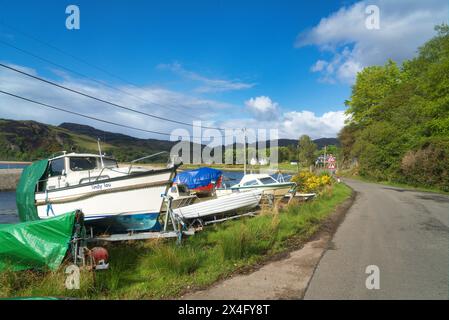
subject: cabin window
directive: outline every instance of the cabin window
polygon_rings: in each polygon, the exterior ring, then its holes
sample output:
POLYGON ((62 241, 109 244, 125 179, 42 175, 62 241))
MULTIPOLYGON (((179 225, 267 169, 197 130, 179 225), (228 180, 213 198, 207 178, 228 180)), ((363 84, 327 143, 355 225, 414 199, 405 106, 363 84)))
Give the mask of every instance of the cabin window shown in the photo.
POLYGON ((242 185, 244 186, 247 186, 258 185, 258 184, 257 180, 252 180, 250 181, 246 182, 242 185))
POLYGON ((182 193, 187 193, 188 191, 188 190, 187 186, 180 184, 178 186, 177 184, 179 192, 182 193))
POLYGON ((116 160, 112 159, 103 158, 103 163, 105 167, 111 167, 118 168, 118 165, 116 160))
POLYGON ((262 184, 266 185, 267 184, 272 184, 277 182, 276 180, 271 177, 267 177, 259 179, 260 180, 262 184))
POLYGON ((96 158, 94 157, 70 157, 70 170, 75 171, 91 170, 96 168, 97 166, 96 158))
POLYGON ((63 171, 65 167, 64 162, 65 159, 63 158, 57 158, 59 159, 55 159, 50 162, 49 173, 50 176, 58 176, 62 175, 63 171))

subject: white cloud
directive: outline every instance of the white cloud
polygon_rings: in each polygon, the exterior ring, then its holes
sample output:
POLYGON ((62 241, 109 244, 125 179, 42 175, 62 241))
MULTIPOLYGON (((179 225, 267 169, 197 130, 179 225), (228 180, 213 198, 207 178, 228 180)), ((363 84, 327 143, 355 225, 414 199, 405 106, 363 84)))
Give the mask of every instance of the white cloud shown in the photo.
POLYGON ((317 116, 314 112, 308 111, 292 111, 284 114, 283 127, 281 130, 282 134, 286 136, 288 135, 298 137, 303 134, 306 134, 314 138, 327 137, 336 137, 338 133, 344 125, 344 123, 346 116, 343 111, 333 111, 327 112, 320 116, 317 116))
POLYGON ((321 115, 317 115, 311 111, 304 110, 302 111, 292 111, 283 113, 279 115, 278 120, 272 119, 259 120, 255 119, 235 119, 227 121, 221 124, 224 127, 235 128, 264 129, 277 129, 279 133, 279 138, 284 138, 295 139, 304 134, 310 135, 313 139, 325 137, 336 137, 338 133, 343 127, 346 116, 343 110, 327 112, 321 115))
POLYGON ((260 96, 255 98, 251 98, 245 102, 245 104, 253 115, 254 115, 256 119, 277 119, 278 107, 278 103, 271 101, 270 97, 264 96, 260 96))
POLYGON ((201 93, 203 93, 233 91, 247 89, 254 87, 256 83, 248 83, 242 82, 238 80, 232 80, 214 79, 206 77, 194 72, 187 70, 178 62, 176 62, 169 64, 161 64, 157 66, 160 69, 166 69, 172 71, 172 72, 188 79, 202 83, 202 85, 196 88, 195 91, 201 93))
MULTIPOLYGON (((90 81, 76 79, 64 74, 61 80, 55 80, 57 83, 111 102, 151 114, 184 122, 190 123, 195 119, 203 120, 204 125, 214 126, 218 124, 213 119, 217 119, 220 112, 235 109, 235 106, 215 100, 204 99, 159 87, 142 87, 122 86, 115 90, 90 81)), ((120 109, 38 81, 0 67, 0 89, 11 93, 83 114, 118 123, 148 130, 169 133, 174 129, 179 127, 189 129, 189 127, 148 117, 120 109)), ((72 122, 94 126, 100 129, 128 134, 135 136, 168 139, 164 135, 153 135, 102 123, 40 106, 2 94, 0 94, 0 118, 23 120, 34 120, 50 124, 57 125, 63 122, 72 122)), ((28 67, 9 65, 13 67, 35 75, 39 74, 34 70, 28 67)), ((54 71, 55 74, 62 75, 60 72, 54 71)))
MULTIPOLYGON (((124 106, 156 115, 189 123, 194 119, 201 119, 204 126, 213 126, 232 129, 243 128, 278 129, 281 138, 296 138, 303 134, 307 134, 314 138, 323 137, 334 137, 343 125, 344 117, 343 111, 328 112, 322 115, 317 115, 310 111, 298 111, 283 112, 279 105, 267 96, 254 97, 245 102, 246 106, 255 116, 249 119, 243 118, 241 108, 220 101, 204 99, 159 87, 119 87, 120 91, 105 87, 93 82, 72 78, 65 73, 60 80, 53 80, 60 84, 124 106)), ((80 113, 117 123, 148 130, 171 133, 173 129, 186 128, 192 134, 191 128, 168 122, 154 119, 123 110, 40 82, 0 67, 0 89, 12 93, 80 113)), ((33 120, 54 125, 58 125, 63 122, 71 122, 88 125, 103 130, 122 133, 143 138, 169 139, 165 136, 150 134, 106 124, 46 108, 8 96, 0 94, 0 118, 23 120, 33 120)), ((32 74, 39 75, 35 70, 20 66, 13 66, 32 74)))
POLYGON ((268 129, 275 128, 279 130, 280 137, 285 138, 296 138, 303 134, 307 134, 313 138, 328 137, 336 137, 338 133, 344 125, 346 117, 343 110, 326 112, 320 116, 311 111, 306 110, 300 111, 291 111, 283 112, 277 102, 272 101, 270 97, 266 96, 260 96, 246 101, 245 104, 254 116, 254 119, 247 119, 233 120, 234 127, 259 128, 268 129))
POLYGON ((327 61, 321 60, 317 60, 315 64, 311 67, 311 71, 315 72, 322 71, 329 63, 327 61))
POLYGON ((330 54, 331 58, 326 60, 320 59, 310 68, 314 72, 319 72, 321 76, 320 80, 327 82, 337 82, 352 83, 358 71, 366 66, 383 64, 390 58, 399 62, 414 56, 418 47, 435 34, 434 29, 435 25, 448 22, 449 10, 449 2, 445 0, 397 0, 393 1, 381 0, 374 0, 370 1, 360 1, 350 6, 341 8, 327 17, 321 19, 318 25, 299 35, 295 44, 296 48, 311 45, 316 46, 326 54, 330 54), (365 25, 365 20, 368 16, 365 12, 365 8, 369 5, 377 5, 380 10, 380 29, 368 29, 365 25))

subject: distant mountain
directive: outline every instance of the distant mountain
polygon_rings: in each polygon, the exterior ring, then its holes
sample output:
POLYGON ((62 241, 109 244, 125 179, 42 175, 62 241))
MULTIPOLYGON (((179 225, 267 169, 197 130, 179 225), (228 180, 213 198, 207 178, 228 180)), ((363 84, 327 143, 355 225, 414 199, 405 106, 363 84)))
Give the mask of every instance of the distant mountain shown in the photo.
POLYGON ((88 136, 96 140, 100 138, 102 142, 118 146, 128 144, 152 149, 165 151, 169 151, 176 142, 166 140, 150 139, 142 139, 130 136, 123 134, 104 131, 85 125, 78 124, 72 123, 63 123, 58 127, 61 128, 66 129, 74 133, 83 135, 88 136))
MULTIPOLYGON (((152 139, 140 139, 121 134, 99 130, 89 126, 70 123, 64 123, 59 126, 54 126, 41 123, 34 121, 20 121, 0 119, 0 160, 19 160, 30 161, 41 158, 49 157, 53 154, 62 151, 90 152, 98 153, 97 138, 101 139, 102 151, 113 155, 120 161, 130 161, 137 158, 162 151, 169 151, 176 142, 152 139)), ((161 161, 161 158, 155 160, 161 161)), ((168 155, 164 157, 168 159, 168 155)))
POLYGON ((339 147, 340 145, 340 141, 337 139, 339 138, 319 138, 312 141, 318 146, 319 150, 325 146, 334 145, 339 147))
MULTIPOLYGON (((333 145, 340 146, 339 140, 336 138, 319 138, 312 141, 317 145, 318 149, 322 149, 325 146, 333 145)), ((292 139, 279 139, 278 142, 278 146, 283 147, 291 146, 295 146, 295 148, 298 144, 298 140, 292 139)))
MULTIPOLYGON (((70 151, 72 147, 82 150, 93 150, 96 146, 96 140, 86 136, 76 134, 62 128, 44 124, 34 121, 19 121, 0 119, 0 159, 5 160, 21 160, 28 161, 50 156, 52 154, 64 150, 70 151)), ((105 148, 109 149, 113 146, 105 145, 105 148)))
MULTIPOLYGON (((90 126, 72 123, 63 123, 57 127, 33 121, 21 121, 0 119, 0 160, 17 160, 30 161, 51 156, 53 154, 61 151, 98 152, 96 139, 101 138, 102 151, 112 155, 120 161, 130 161, 137 158, 162 151, 169 152, 176 142, 154 139, 141 139, 123 134, 110 132, 97 129, 90 126)), ((337 138, 321 138, 314 141, 320 149, 325 145, 340 145, 337 138)), ((278 146, 297 146, 299 140, 289 139, 278 139, 278 146)), ((168 156, 153 159, 158 162, 168 159, 168 156)), ((190 147, 193 153, 193 143, 190 147)), ((202 149, 206 146, 202 145, 202 149)))
MULTIPOLYGON (((118 133, 114 133, 100 130, 89 126, 71 123, 62 123, 59 127, 69 130, 73 132, 95 138, 96 137, 107 143, 115 145, 116 144, 129 143, 144 146, 150 146, 159 149, 169 151, 173 145, 178 142, 173 142, 165 140, 151 139, 141 139, 118 133)), ((320 149, 327 145, 335 145, 339 146, 339 142, 337 138, 321 138, 313 140, 316 145, 320 149)), ((294 146, 298 146, 298 140, 292 139, 278 139, 278 147, 294 146)))

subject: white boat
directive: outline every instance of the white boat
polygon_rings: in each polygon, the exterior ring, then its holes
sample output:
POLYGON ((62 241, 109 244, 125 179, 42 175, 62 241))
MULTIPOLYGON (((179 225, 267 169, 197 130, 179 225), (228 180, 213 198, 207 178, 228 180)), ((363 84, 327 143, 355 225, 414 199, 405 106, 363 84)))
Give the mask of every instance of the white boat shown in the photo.
POLYGON ((300 199, 302 201, 307 201, 316 197, 316 193, 297 193, 293 194, 293 193, 289 195, 290 198, 294 198, 293 197, 300 199))
POLYGON ((93 226, 98 230, 112 231, 147 230, 157 230, 160 226, 158 220, 164 199, 161 195, 165 195, 172 182, 176 169, 176 165, 165 169, 150 170, 145 168, 129 166, 120 168, 114 159, 94 154, 64 153, 61 155, 50 159, 43 180, 39 182, 35 197, 38 216, 43 219, 75 210, 81 210, 84 214, 86 223, 93 226))
POLYGON ((258 190, 252 190, 244 192, 235 192, 218 198, 200 202, 173 210, 173 213, 178 217, 184 220, 199 218, 202 219, 218 215, 234 213, 239 213, 239 212, 257 207, 261 199, 262 191, 258 190))
POLYGON ((217 197, 221 197, 232 193, 236 191, 257 190, 261 190, 265 194, 277 196, 284 196, 290 191, 295 189, 297 183, 289 182, 279 181, 267 174, 245 174, 239 183, 232 186, 228 188, 220 188, 216 189, 216 193, 217 197))

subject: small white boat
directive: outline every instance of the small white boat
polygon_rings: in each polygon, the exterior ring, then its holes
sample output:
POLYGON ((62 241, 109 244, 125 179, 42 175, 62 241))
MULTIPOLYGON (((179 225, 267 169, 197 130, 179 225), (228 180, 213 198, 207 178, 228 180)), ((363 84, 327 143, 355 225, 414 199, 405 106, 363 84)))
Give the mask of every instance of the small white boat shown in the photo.
POLYGON ((262 190, 250 190, 243 192, 235 192, 218 198, 200 202, 173 210, 173 213, 178 217, 184 220, 189 219, 201 218, 202 219, 216 215, 222 214, 239 213, 239 212, 257 207, 261 199, 262 194, 262 190))
POLYGON ((294 198, 292 197, 298 198, 302 201, 307 201, 316 197, 316 193, 297 193, 293 194, 293 193, 289 195, 290 198, 294 198))
POLYGON ((164 200, 161 195, 165 195, 172 182, 176 170, 176 166, 163 169, 151 170, 144 168, 130 166, 119 168, 117 161, 111 158, 95 154, 63 153, 62 155, 49 159, 47 168, 35 192, 35 203, 39 218, 44 219, 75 210, 81 210, 84 214, 86 223, 92 225, 97 230, 114 231, 131 231, 156 230, 160 227, 158 219, 164 200))
POLYGON ((228 188, 217 188, 216 193, 217 197, 221 197, 232 193, 236 191, 261 190, 263 194, 267 194, 277 196, 285 196, 288 192, 296 187, 296 183, 292 182, 282 182, 277 180, 271 176, 267 174, 245 174, 239 183, 228 188))

